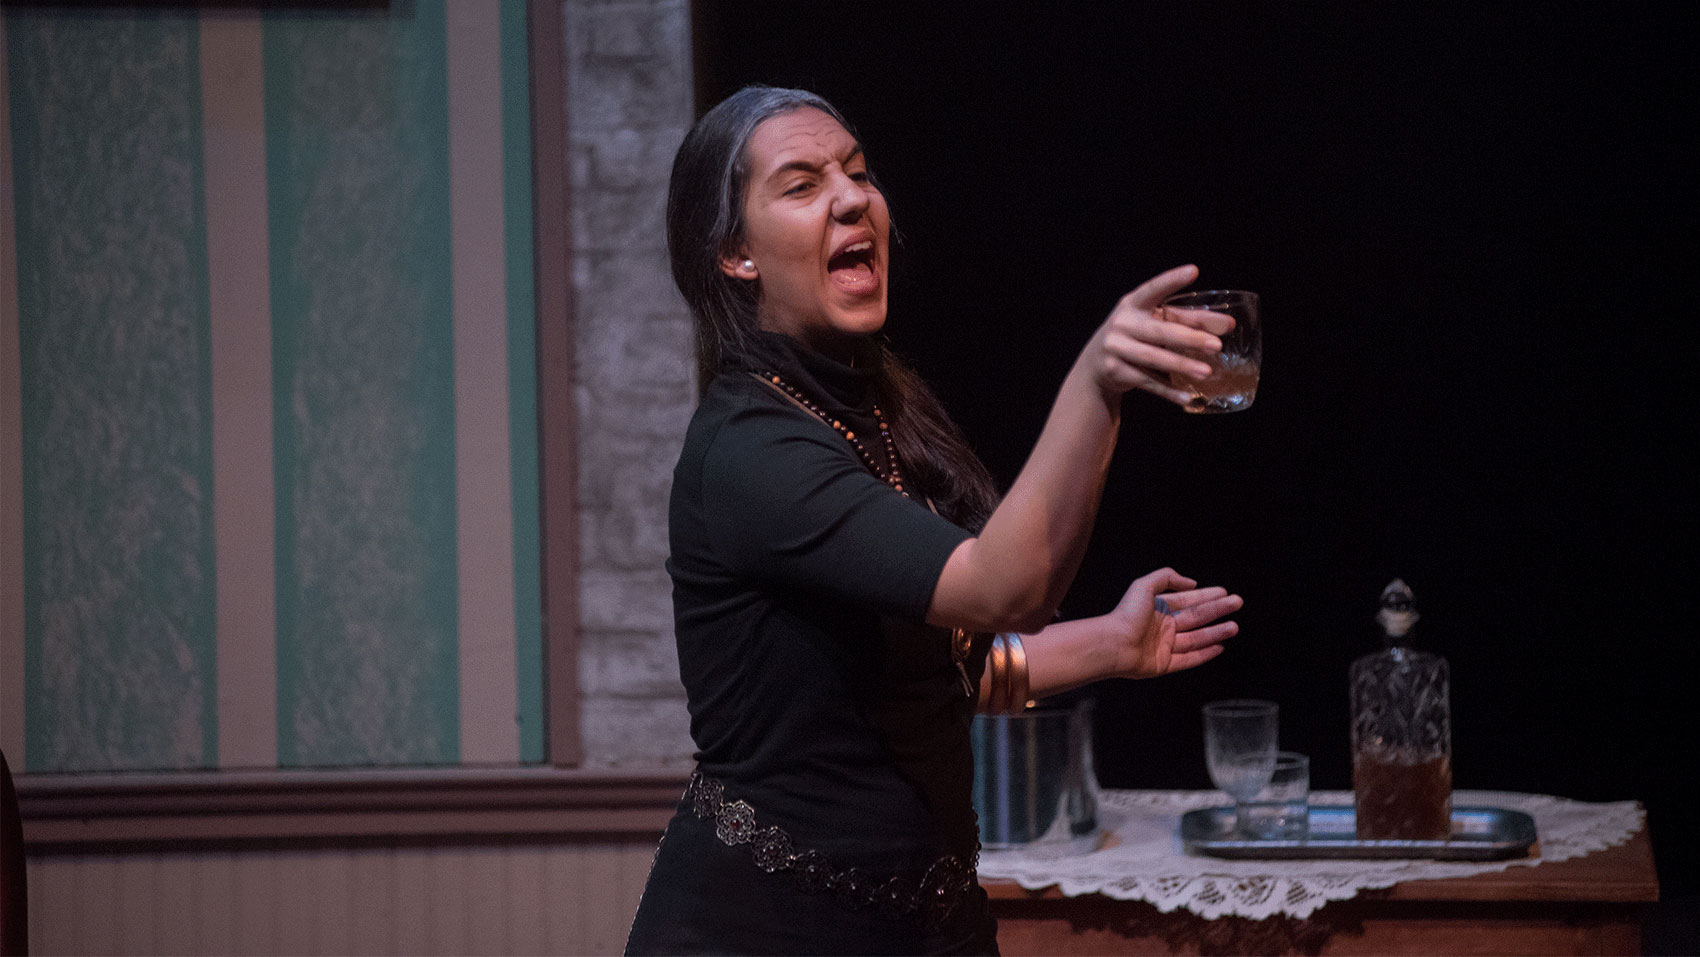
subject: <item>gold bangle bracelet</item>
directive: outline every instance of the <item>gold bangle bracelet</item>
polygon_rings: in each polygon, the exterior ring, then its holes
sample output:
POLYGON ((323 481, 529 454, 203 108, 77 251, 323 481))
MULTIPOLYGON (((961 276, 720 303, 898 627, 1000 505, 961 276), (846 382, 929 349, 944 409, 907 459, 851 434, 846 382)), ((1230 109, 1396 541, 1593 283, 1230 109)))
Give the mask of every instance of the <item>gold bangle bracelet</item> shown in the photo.
POLYGON ((1007 647, 1001 634, 993 637, 988 656, 988 666, 991 689, 985 712, 994 715, 1003 713, 1009 693, 1009 664, 1007 647))
POLYGON ((989 713, 994 679, 993 665, 989 646, 988 652, 983 661, 976 686, 976 713, 989 713))
POLYGON ((1019 634, 1012 632, 1007 634, 1006 648, 1009 662, 1009 681, 1010 693, 1006 708, 1009 714, 1020 714, 1030 705, 1029 696, 1030 687, 1029 680, 1028 662, 1023 643, 1019 634))

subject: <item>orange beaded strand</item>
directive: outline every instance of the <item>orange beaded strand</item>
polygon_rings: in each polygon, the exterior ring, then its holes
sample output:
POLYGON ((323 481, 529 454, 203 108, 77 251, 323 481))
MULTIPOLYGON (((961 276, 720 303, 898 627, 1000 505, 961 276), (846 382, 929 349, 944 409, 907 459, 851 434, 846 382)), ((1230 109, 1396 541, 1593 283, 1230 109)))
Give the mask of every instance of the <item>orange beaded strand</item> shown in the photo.
POLYGON ((910 497, 904 486, 894 442, 887 421, 876 402, 873 407, 873 413, 881 432, 889 465, 889 471, 881 469, 871 454, 854 432, 845 426, 840 420, 830 417, 806 395, 791 385, 776 373, 769 372, 765 374, 769 381, 841 435, 852 445, 859 457, 874 475, 906 497, 910 497))

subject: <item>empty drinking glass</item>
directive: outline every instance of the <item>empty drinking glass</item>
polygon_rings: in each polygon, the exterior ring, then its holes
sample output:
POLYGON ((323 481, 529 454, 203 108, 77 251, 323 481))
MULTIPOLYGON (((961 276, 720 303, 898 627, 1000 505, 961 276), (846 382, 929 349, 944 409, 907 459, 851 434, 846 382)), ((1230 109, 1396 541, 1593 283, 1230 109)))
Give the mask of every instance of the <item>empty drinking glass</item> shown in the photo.
POLYGON ((1204 706, 1203 711, 1207 764, 1212 782, 1236 802, 1236 825, 1243 831, 1247 821, 1246 804, 1268 785, 1274 769, 1277 749, 1278 705, 1268 701, 1237 699, 1212 702, 1204 706))
POLYGON ((1238 828, 1246 836, 1256 840, 1303 841, 1308 835, 1308 803, 1310 784, 1308 756, 1288 751, 1277 751, 1269 783, 1244 804, 1240 806, 1238 828))

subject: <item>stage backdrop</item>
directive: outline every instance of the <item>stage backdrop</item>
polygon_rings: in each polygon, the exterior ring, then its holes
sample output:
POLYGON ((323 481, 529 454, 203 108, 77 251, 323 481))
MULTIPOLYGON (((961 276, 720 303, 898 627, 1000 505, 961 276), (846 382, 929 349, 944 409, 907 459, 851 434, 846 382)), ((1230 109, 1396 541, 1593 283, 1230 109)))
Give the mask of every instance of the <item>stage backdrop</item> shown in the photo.
POLYGON ((511 762, 543 760, 529 101, 523 4, 419 0, 401 7, 231 13, 7 10, 3 50, 4 308, 4 593, 0 595, 0 726, 12 764, 30 772, 511 762))
POLYGON ((705 106, 750 81, 816 88, 857 123, 905 240, 897 255, 888 335, 937 387, 995 473, 1007 483, 1018 471, 1071 359, 1121 294, 1164 268, 1195 261, 1204 287, 1250 288, 1264 295, 1265 365, 1257 404, 1245 414, 1190 417, 1145 395, 1131 396, 1095 539, 1065 613, 1102 614, 1134 577, 1163 564, 1244 594, 1243 629, 1222 659, 1185 676, 1097 687, 1098 772, 1107 785, 1207 788, 1198 707, 1212 697, 1267 696, 1282 705, 1282 746, 1311 754, 1318 787, 1349 787, 1347 667, 1379 644, 1373 618, 1380 589, 1397 576, 1413 586, 1423 616, 1415 640, 1452 660, 1456 784, 1648 802, 1666 876, 1690 875, 1696 836, 1686 756, 1694 752, 1691 564, 1695 332, 1685 280, 1694 259, 1694 127, 1675 106, 1696 94, 1696 65, 1673 5, 1092 2, 963 4, 823 3, 805 7, 699 0, 699 86, 705 106))

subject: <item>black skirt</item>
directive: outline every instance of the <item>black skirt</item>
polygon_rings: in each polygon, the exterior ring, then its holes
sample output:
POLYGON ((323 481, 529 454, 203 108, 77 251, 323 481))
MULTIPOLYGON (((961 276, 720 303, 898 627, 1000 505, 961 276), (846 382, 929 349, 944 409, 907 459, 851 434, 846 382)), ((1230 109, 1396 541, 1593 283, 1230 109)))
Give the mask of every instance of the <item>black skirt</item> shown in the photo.
POLYGON ((627 943, 626 954, 997 954, 996 929, 984 892, 975 883, 937 928, 926 928, 913 916, 891 916, 871 907, 852 907, 828 892, 807 892, 786 872, 767 873, 754 864, 748 847, 726 845, 715 835, 713 820, 703 821, 683 805, 664 833, 627 943))

